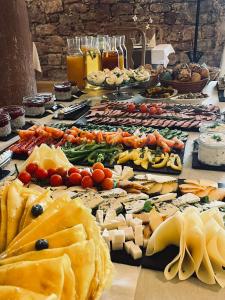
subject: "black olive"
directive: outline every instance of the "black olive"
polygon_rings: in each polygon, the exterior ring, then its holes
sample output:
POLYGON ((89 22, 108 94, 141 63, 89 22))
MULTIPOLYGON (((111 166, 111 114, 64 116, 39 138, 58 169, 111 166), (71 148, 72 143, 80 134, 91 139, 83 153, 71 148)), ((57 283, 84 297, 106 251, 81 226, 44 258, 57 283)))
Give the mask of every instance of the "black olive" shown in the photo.
POLYGON ((37 204, 33 206, 31 210, 32 215, 35 217, 37 217, 43 213, 43 209, 42 205, 38 204, 37 204))
POLYGON ((37 240, 35 244, 35 249, 39 251, 39 250, 48 249, 49 245, 47 240, 43 239, 39 239, 41 240, 37 240))

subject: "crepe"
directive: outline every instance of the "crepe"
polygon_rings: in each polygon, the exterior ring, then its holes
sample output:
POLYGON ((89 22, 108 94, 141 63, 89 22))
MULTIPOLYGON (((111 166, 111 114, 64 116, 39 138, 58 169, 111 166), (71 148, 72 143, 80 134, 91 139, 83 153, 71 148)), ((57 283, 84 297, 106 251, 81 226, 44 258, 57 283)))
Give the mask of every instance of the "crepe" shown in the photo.
POLYGON ((65 273, 64 265, 68 270, 68 265, 70 261, 67 255, 60 257, 51 259, 43 260, 38 260, 34 262, 30 261, 23 261, 3 266, 0 269, 0 285, 15 285, 19 287, 31 290, 31 291, 45 295, 55 294, 59 297, 63 297, 64 293, 67 294, 64 290, 68 287, 64 287, 64 271, 65 273), (35 275, 35 278, 32 277, 35 275))
POLYGON ((20 288, 16 286, 0 286, 0 300, 57 300, 57 296, 53 294, 49 296, 47 296, 37 293, 31 291, 26 289, 20 288))
MULTIPOLYGON (((86 240, 87 236, 86 237, 86 233, 82 224, 78 224, 70 228, 65 229, 52 234, 47 236, 43 236, 42 238, 47 240, 48 241, 49 249, 58 248, 69 246, 74 243, 80 242, 86 240)), ((7 251, 7 257, 18 255, 31 251, 35 251, 35 246, 36 240, 33 241, 28 243, 19 248, 16 249, 11 252, 7 251)))
POLYGON ((16 263, 22 261, 33 261, 45 259, 50 259, 54 257, 62 256, 63 254, 67 254, 71 260, 71 264, 75 277, 76 281, 75 285, 76 285, 77 296, 79 300, 88 299, 87 296, 89 294, 89 290, 95 273, 95 248, 93 240, 88 240, 90 241, 85 241, 77 243, 67 247, 60 248, 54 249, 50 249, 39 251, 33 251, 17 256, 16 256, 0 261, 0 265, 6 265, 16 263))

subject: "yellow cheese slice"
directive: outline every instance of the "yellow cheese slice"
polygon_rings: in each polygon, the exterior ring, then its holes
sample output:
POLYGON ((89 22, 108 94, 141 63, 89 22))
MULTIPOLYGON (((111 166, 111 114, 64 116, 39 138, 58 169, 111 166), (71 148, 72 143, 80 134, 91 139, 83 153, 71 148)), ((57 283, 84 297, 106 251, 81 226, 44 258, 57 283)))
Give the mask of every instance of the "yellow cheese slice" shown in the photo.
POLYGON ((216 188, 212 187, 207 187, 205 190, 201 191, 195 192, 195 196, 196 195, 201 198, 208 196, 210 193, 212 191, 216 188))
POLYGON ((214 181, 211 180, 201 179, 200 178, 199 183, 201 186, 210 187, 218 188, 218 183, 214 181))
POLYGON ((170 193, 177 191, 178 185, 178 183, 176 182, 169 182, 167 183, 163 183, 162 190, 161 189, 161 194, 165 194, 170 193))

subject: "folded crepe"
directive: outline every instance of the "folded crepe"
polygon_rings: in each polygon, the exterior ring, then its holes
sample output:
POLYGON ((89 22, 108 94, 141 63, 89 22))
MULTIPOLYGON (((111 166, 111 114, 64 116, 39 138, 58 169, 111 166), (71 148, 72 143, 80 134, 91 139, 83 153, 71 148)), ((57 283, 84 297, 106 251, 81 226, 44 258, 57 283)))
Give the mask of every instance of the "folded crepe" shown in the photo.
POLYGON ((53 294, 48 296, 46 296, 42 294, 33 292, 29 290, 25 289, 15 286, 0 286, 0 300, 57 300, 57 296, 53 294))
POLYGON ((69 257, 66 255, 59 257, 50 259, 46 259, 34 261, 21 261, 14 263, 5 265, 0 268, 0 285, 14 285, 22 288, 27 289, 40 294, 47 295, 56 294, 59 299, 71 299, 71 300, 75 298, 75 279, 72 271, 69 257), (71 298, 71 293, 74 298, 71 298))

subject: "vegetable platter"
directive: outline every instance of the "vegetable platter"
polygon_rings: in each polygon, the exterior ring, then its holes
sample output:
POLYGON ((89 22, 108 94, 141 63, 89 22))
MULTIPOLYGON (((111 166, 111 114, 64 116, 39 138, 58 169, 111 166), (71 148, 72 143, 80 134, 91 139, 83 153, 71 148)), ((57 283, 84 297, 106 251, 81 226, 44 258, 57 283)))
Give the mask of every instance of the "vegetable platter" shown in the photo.
MULTIPOLYGON (((26 131, 18 131, 21 139, 9 148, 13 153, 15 158, 19 159, 23 159, 29 156, 35 148, 43 143, 57 147, 61 147, 71 163, 83 165, 91 165, 97 162, 102 162, 109 166, 116 164, 128 165, 133 167, 137 170, 159 172, 175 174, 179 174, 182 169, 182 162, 185 144, 182 140, 178 139, 176 135, 169 139, 166 138, 166 134, 162 135, 156 130, 151 133, 144 134, 133 134, 119 129, 115 132, 109 131, 110 132, 100 130, 94 131, 89 131, 74 127, 64 131, 60 129, 46 126, 34 126, 26 131)), ((167 131, 167 134, 172 133, 167 131)))

